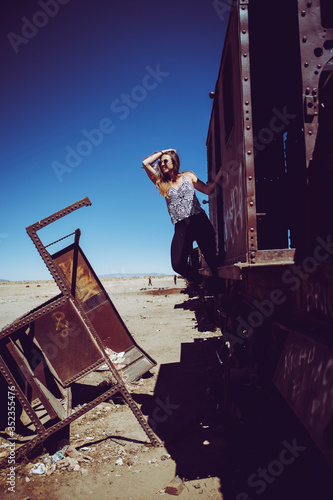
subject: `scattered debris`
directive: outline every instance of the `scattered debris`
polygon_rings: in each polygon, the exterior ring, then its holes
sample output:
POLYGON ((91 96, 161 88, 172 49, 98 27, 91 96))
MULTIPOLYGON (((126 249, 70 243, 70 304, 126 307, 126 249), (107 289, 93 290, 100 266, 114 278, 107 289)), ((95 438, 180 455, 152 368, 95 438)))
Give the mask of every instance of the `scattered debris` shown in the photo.
POLYGON ((178 474, 166 487, 165 489, 165 493, 172 495, 178 495, 183 491, 184 487, 183 481, 179 478, 178 474))
POLYGON ((54 455, 45 458, 45 462, 48 463, 55 464, 57 463, 64 458, 64 455, 66 448, 65 448, 62 450, 57 451, 54 455))
POLYGON ((65 454, 68 456, 72 458, 77 458, 81 455, 80 454, 74 446, 71 445, 66 449, 65 454))
MULTIPOLYGON (((118 353, 109 348, 105 348, 105 352, 115 367, 121 368, 122 366, 121 364, 124 360, 125 352, 122 352, 118 353)), ((110 369, 106 362, 104 364, 96 368, 95 371, 106 371, 110 369)))
POLYGON ((45 473, 46 471, 46 467, 44 463, 39 462, 32 467, 30 471, 31 474, 36 474, 40 475, 45 473))

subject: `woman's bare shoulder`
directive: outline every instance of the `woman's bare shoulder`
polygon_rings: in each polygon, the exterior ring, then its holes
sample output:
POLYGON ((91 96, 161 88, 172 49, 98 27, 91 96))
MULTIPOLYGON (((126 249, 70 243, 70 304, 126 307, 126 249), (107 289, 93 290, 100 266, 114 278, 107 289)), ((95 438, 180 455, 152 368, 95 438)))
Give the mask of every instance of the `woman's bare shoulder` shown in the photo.
POLYGON ((194 182, 196 182, 197 178, 196 174, 192 171, 189 170, 187 171, 182 172, 183 175, 185 175, 185 177, 193 183, 194 182))

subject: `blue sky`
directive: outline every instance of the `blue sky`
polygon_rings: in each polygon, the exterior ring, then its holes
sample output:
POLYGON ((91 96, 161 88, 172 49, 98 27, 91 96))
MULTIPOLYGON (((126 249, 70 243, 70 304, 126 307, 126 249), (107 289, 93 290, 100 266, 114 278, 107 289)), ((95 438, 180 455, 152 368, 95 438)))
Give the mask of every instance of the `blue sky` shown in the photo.
POLYGON ((217 10, 216 2, 208 0, 126 0, 117 2, 109 0, 44 0, 34 1, 10 0, 1 16, 1 112, 2 120, 0 162, 1 168, 0 279, 17 280, 50 279, 50 275, 24 228, 88 195, 92 203, 38 233, 45 245, 79 228, 82 232, 80 244, 98 275, 113 273, 172 273, 170 262, 170 247, 173 231, 165 203, 140 167, 144 157, 159 149, 174 148, 180 153, 182 170, 191 169, 203 180, 207 180, 206 138, 212 104, 208 94, 215 88, 228 14, 217 10))

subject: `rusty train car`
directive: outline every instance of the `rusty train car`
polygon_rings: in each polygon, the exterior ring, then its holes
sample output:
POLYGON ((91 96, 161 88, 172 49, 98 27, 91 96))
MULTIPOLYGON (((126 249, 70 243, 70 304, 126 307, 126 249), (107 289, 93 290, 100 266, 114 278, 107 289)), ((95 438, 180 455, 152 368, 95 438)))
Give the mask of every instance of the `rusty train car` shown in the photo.
MULTIPOLYGON (((223 175, 218 190, 209 199, 209 216, 215 228, 220 262, 219 275, 224 282, 226 293, 220 296, 219 308, 222 313, 222 334, 231 355, 246 363, 252 363, 264 378, 273 382, 304 426, 329 463, 333 466, 333 240, 332 222, 333 154, 333 5, 330 0, 239 0, 230 3, 230 14, 215 91, 211 93, 213 103, 207 139, 208 178, 212 180, 222 165, 223 175)), ((209 273, 203 261, 202 273, 209 273)))

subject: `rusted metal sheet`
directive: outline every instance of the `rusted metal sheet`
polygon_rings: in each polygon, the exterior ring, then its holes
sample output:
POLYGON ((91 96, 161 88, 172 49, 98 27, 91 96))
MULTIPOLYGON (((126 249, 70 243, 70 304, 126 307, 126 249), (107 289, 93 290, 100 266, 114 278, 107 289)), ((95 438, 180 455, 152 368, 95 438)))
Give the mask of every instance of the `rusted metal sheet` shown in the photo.
POLYGON ((299 16, 300 32, 300 47, 302 59, 302 75, 303 79, 302 96, 304 104, 304 133, 306 149, 306 163, 308 183, 307 188, 307 229, 303 244, 310 248, 315 248, 317 244, 316 239, 320 236, 326 239, 328 235, 332 235, 332 218, 333 204, 332 199, 333 175, 333 145, 332 141, 333 127, 333 64, 332 50, 333 46, 333 3, 326 0, 310 2, 300 2, 299 16))
POLYGON ((84 413, 117 393, 122 395, 154 446, 160 444, 148 425, 141 412, 126 389, 125 381, 134 381, 156 364, 134 341, 79 245, 80 229, 73 232, 75 242, 52 256, 36 234, 38 230, 81 207, 91 205, 90 200, 86 198, 27 228, 28 233, 60 289, 60 294, 15 321, 0 332, 0 383, 1 399, 7 395, 5 384, 11 387, 16 399, 18 413, 17 417, 25 428, 25 436, 16 451, 17 457, 70 423, 84 413), (102 365, 107 369, 107 390, 79 408, 72 408, 72 393, 75 383, 102 365))
POLYGON ((259 250, 256 255, 256 263, 261 264, 281 264, 294 262, 295 256, 295 249, 277 249, 275 250, 259 250))
POLYGON ((31 324, 29 335, 40 348, 45 355, 61 383, 65 386, 80 378, 91 366, 95 366, 99 363, 105 362, 101 350, 90 334, 88 329, 80 315, 72 302, 68 301, 63 305, 31 324))
POLYGON ((102 342, 104 347, 112 351, 115 359, 121 354, 117 363, 117 369, 121 371, 124 381, 131 381, 137 378, 154 366, 155 362, 145 353, 139 348, 125 325, 100 281, 94 272, 81 248, 74 245, 65 249, 53 256, 54 260, 62 271, 68 284, 71 288, 73 294, 82 307, 102 342), (74 260, 76 260, 76 276, 74 281, 72 272, 74 260))
POLYGON ((312 438, 329 462, 333 467, 333 381, 332 377, 333 371, 333 348, 304 336, 297 332, 290 331, 286 340, 280 360, 275 373, 274 382, 277 387, 310 434, 312 438))
MULTIPOLYGON (((300 289, 301 297, 300 303, 301 311, 304 316, 324 323, 333 324, 333 262, 328 262, 317 267, 319 268, 314 272, 310 266, 303 270, 303 273, 305 277, 301 282, 302 285, 300 289)), ((299 281, 294 281, 294 286, 298 285, 300 279, 298 278, 299 281)))
POLYGON ((328 70, 332 60, 333 36, 332 3, 328 0, 313 0, 310 2, 306 0, 299 0, 298 5, 299 32, 300 46, 302 64, 301 68, 302 72, 302 95, 304 103, 304 130, 306 150, 306 163, 308 167, 312 159, 317 137, 319 124, 320 104, 320 96, 319 94, 321 73, 328 70))
POLYGON ((246 262, 248 258, 248 248, 256 250, 256 230, 254 194, 253 150, 251 106, 251 87, 249 59, 248 16, 248 8, 245 2, 231 13, 218 77, 215 89, 213 108, 207 140, 208 164, 208 176, 212 179, 222 164, 223 174, 218 191, 210 197, 210 216, 218 236, 219 254, 225 253, 225 264, 231 264, 238 261, 246 262), (248 235, 249 220, 252 234, 248 235))

